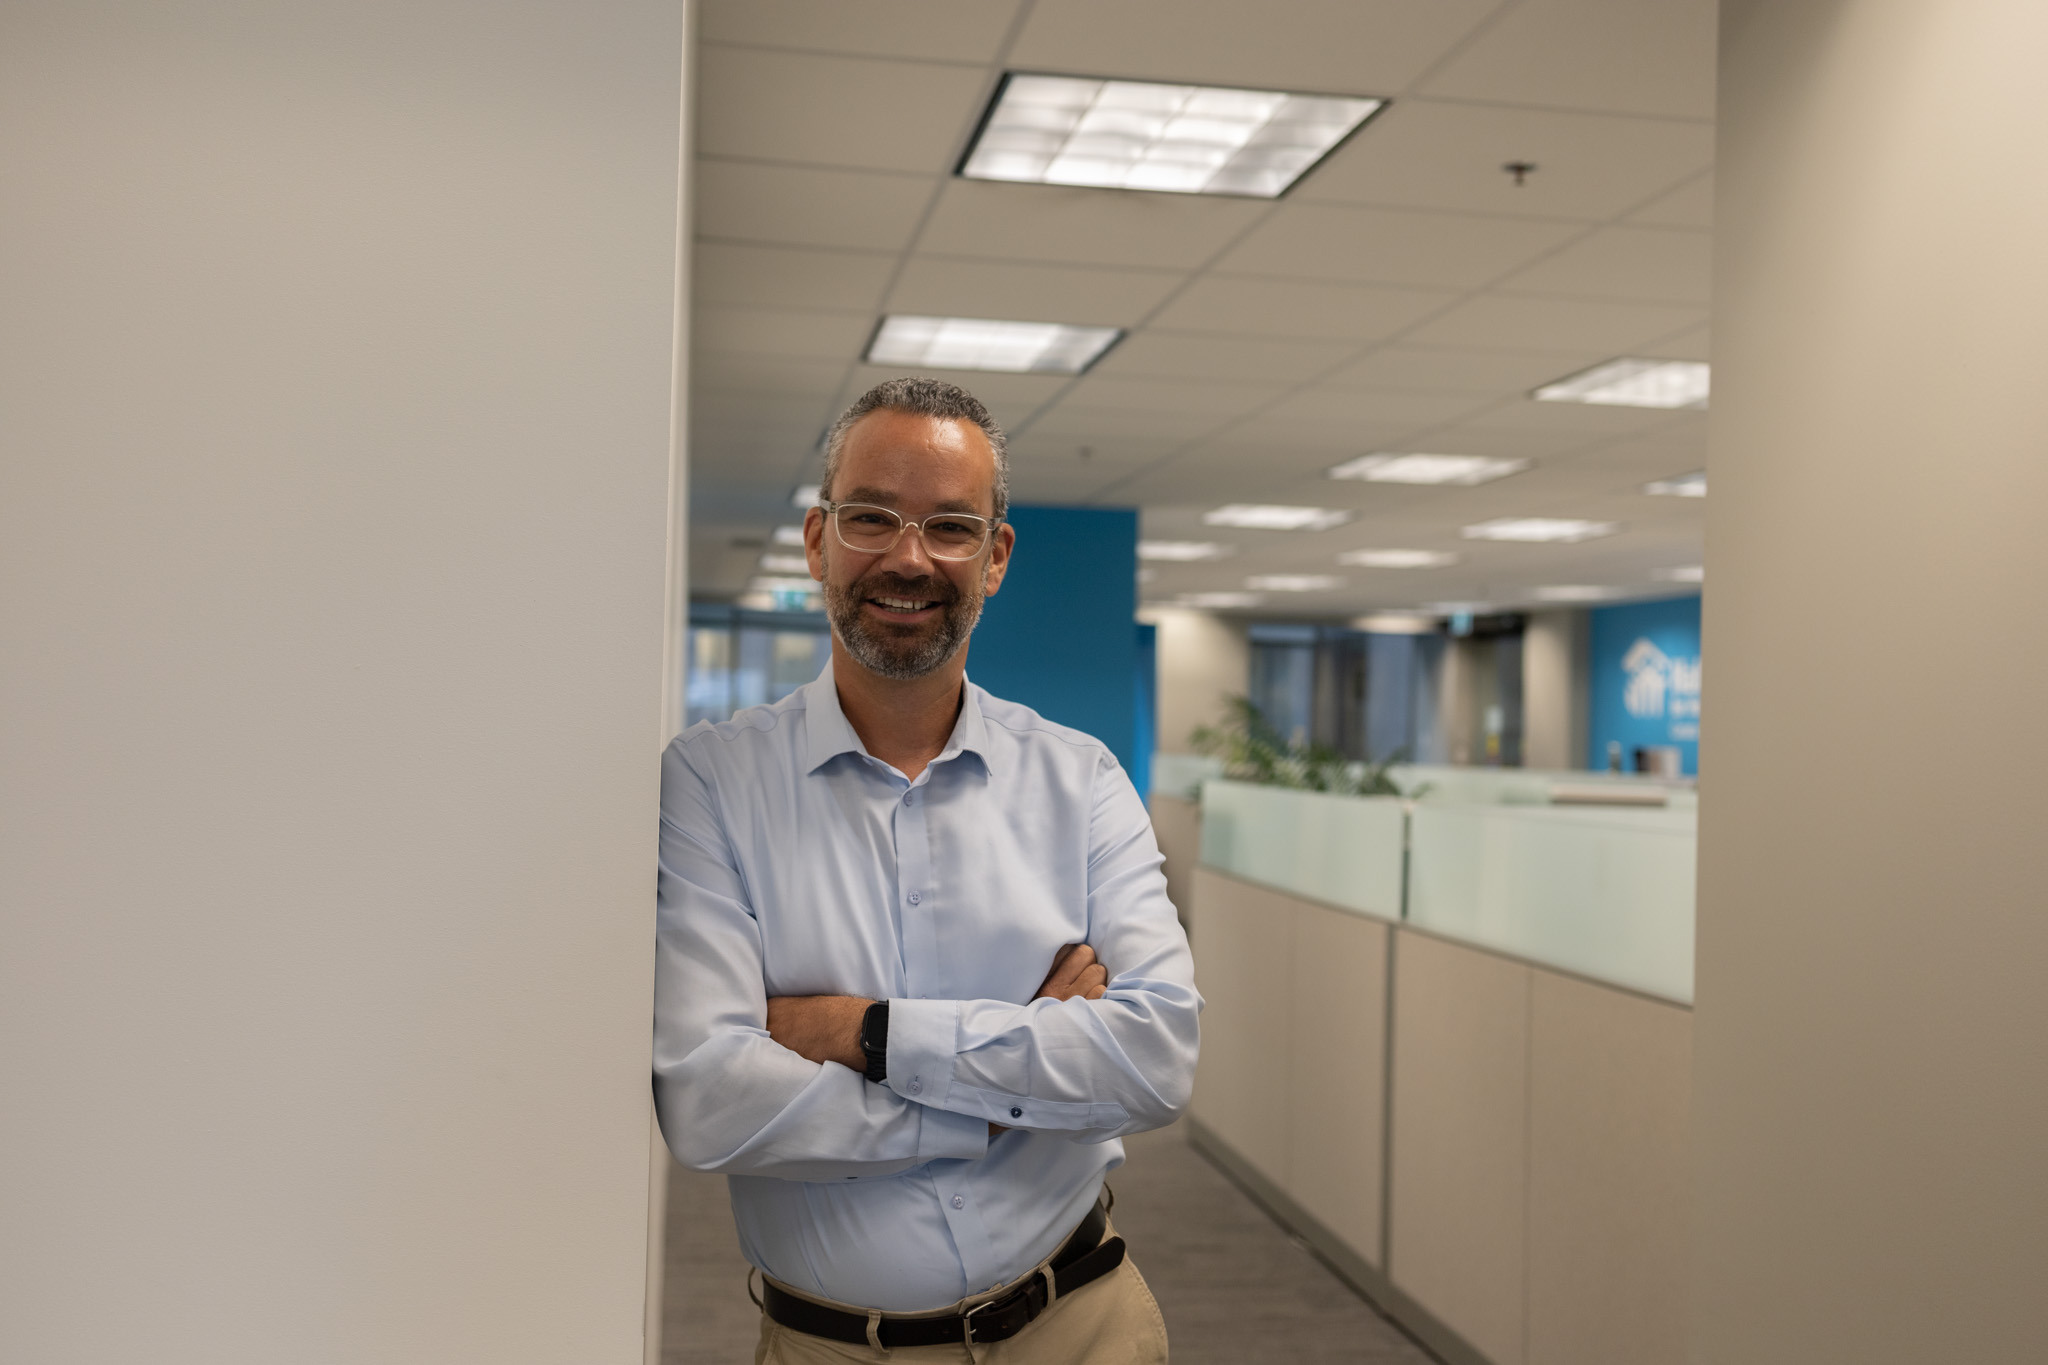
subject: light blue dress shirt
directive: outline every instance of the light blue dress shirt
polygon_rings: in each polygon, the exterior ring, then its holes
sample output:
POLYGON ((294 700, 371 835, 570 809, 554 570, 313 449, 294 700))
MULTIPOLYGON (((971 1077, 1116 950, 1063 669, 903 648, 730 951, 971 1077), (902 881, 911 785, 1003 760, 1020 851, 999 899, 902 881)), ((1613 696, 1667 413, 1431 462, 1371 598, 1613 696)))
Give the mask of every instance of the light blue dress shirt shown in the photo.
POLYGON ((933 1309, 1016 1278, 1049 1254, 1083 1217, 1123 1153, 1118 1136, 1171 1123, 1186 1104, 1195 1071, 1201 1002, 1147 815, 1124 771, 1101 743, 969 684, 947 747, 914 781, 866 753, 841 709, 830 668, 784 701, 690 729, 666 750, 663 769, 654 1068, 657 1105, 668 1144, 685 1166, 727 1174, 743 1253, 766 1274, 807 1293, 887 1312, 933 1309), (814 1064, 773 1042, 764 1027, 767 997, 839 993, 891 1001, 886 1085, 837 1064, 814 1064), (1111 974, 1100 1000, 1032 1000, 1060 946, 1089 942, 1111 974), (1013 1130, 990 1138, 990 1120, 1013 1130))

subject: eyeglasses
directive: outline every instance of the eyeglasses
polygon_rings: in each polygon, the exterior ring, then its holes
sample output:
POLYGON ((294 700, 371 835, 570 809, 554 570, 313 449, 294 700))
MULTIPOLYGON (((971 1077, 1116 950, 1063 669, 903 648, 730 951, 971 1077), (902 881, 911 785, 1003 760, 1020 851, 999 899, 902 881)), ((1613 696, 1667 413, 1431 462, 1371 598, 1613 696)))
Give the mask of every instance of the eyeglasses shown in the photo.
POLYGON ((932 559, 965 560, 977 557, 987 545, 999 519, 959 513, 938 513, 920 522, 908 522, 896 511, 873 504, 835 503, 821 499, 819 505, 833 525, 836 537, 845 547, 862 553, 879 554, 893 550, 907 530, 918 530, 923 539, 926 552, 932 559))

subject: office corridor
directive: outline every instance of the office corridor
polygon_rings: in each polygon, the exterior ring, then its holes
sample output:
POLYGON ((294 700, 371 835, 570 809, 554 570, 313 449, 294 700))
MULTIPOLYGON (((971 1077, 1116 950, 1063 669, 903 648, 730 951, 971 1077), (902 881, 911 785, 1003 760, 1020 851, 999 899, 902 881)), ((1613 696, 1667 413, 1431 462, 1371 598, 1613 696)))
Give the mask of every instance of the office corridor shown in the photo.
MULTIPOLYGON (((1126 1164, 1111 1178, 1117 1197, 1115 1219, 1163 1310, 1175 1365, 1237 1365, 1257 1361, 1283 1361, 1305 1365, 1427 1365, 1431 1358, 1354 1293, 1189 1145, 1177 1128, 1130 1139, 1126 1164)), ((745 1294, 745 1265, 735 1244, 723 1179, 671 1168, 663 1365, 741 1365, 751 1360, 759 1316, 745 1294)))

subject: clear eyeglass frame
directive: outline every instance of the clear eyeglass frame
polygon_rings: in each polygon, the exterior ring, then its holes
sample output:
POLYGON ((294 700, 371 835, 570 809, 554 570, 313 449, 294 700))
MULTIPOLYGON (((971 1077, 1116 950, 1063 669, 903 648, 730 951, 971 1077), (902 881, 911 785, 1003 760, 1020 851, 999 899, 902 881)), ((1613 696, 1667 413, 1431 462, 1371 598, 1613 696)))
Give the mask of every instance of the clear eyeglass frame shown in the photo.
POLYGON ((836 539, 849 550, 865 554, 884 554, 894 549, 905 534, 914 529, 920 533, 928 556, 936 560, 962 561, 975 559, 988 548, 995 529, 1003 519, 960 513, 936 513, 921 522, 910 521, 893 509, 874 504, 838 503, 820 499, 818 505, 831 525, 836 539), (894 521, 894 532, 883 544, 859 544, 849 537, 841 515, 845 513, 875 513, 894 521), (958 545, 947 547, 934 541, 931 523, 959 523, 966 527, 978 527, 980 534, 972 548, 963 550, 958 545))

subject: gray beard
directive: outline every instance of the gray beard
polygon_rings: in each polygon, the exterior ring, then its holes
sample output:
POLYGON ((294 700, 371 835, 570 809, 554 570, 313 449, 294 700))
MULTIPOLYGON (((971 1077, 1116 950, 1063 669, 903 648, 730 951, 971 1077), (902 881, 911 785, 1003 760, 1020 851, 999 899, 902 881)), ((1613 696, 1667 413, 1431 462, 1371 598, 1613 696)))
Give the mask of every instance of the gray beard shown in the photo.
POLYGON ((874 629, 861 611, 862 600, 869 594, 862 582, 843 587, 828 581, 823 585, 828 618, 841 644, 855 661, 879 676, 905 681, 921 678, 941 667, 965 647, 981 613, 984 597, 979 584, 973 593, 963 593, 943 605, 935 629, 917 638, 896 638, 884 628, 874 629))

